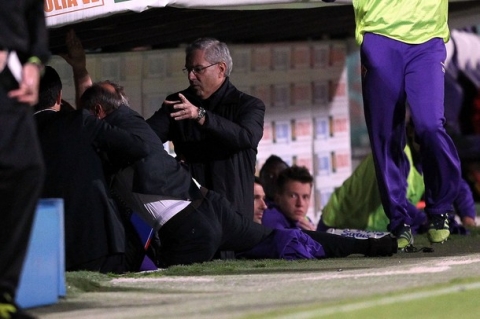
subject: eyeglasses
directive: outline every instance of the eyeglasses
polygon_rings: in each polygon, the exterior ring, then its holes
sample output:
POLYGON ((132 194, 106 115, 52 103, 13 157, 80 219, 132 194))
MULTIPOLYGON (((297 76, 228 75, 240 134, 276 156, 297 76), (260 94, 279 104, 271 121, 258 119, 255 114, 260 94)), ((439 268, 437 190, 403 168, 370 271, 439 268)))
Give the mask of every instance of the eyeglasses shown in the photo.
POLYGON ((203 66, 187 67, 183 68, 182 71, 187 75, 191 73, 189 72, 193 72, 195 75, 202 74, 203 74, 205 70, 206 69, 212 66, 219 64, 221 62, 217 62, 215 63, 214 63, 204 67, 203 66))

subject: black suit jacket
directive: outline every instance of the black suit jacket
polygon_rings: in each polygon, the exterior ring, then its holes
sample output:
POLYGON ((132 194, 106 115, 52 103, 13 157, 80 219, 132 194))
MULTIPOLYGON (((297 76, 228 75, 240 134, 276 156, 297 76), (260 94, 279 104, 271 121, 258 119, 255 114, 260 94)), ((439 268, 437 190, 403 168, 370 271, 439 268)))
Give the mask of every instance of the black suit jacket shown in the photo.
MULTIPOLYGON (((149 146, 149 152, 147 156, 133 163, 134 172, 133 185, 132 190, 137 193, 145 194, 162 195, 184 200, 193 200, 201 198, 202 196, 198 188, 193 181, 191 175, 185 167, 166 152, 161 141, 144 119, 137 113, 126 106, 122 106, 106 116, 104 120, 113 126, 124 129, 142 139, 143 142, 149 146)), ((118 152, 109 152, 108 157, 113 167, 118 168, 129 166, 124 156, 124 151, 118 152)))
MULTIPOLYGON (((163 142, 172 141, 178 158, 184 160, 190 170, 192 175, 200 184, 225 196, 233 204, 233 208, 249 218, 253 219, 253 189, 257 150, 258 145, 263 135, 263 128, 265 108, 264 103, 259 99, 244 93, 235 88, 227 78, 224 84, 208 100, 201 100, 189 89, 181 92, 192 104, 206 108, 206 120, 203 126, 191 120, 176 121, 171 118, 170 114, 172 110, 171 106, 164 105, 147 121, 163 142)), ((167 97, 167 100, 178 100, 178 92, 167 97)))

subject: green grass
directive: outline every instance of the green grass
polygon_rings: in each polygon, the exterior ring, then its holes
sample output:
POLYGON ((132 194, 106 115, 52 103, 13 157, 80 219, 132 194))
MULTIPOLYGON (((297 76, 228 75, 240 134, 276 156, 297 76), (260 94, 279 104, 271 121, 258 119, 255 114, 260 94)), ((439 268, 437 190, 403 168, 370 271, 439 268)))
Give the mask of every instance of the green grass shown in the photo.
MULTIPOLYGON (((422 275, 419 286, 416 280, 412 283, 412 288, 386 289, 381 289, 388 292, 381 294, 374 286, 378 284, 395 285, 406 277, 395 275, 391 281, 379 276, 373 276, 369 279, 357 278, 348 279, 314 280, 311 287, 292 281, 292 286, 301 288, 301 293, 311 292, 305 300, 293 298, 290 284, 276 283, 274 278, 288 278, 297 275, 303 278, 331 276, 344 272, 347 278, 350 273, 361 274, 363 269, 381 274, 387 269, 396 269, 402 265, 435 265, 442 262, 442 257, 461 257, 480 253, 480 229, 474 229, 469 236, 452 235, 447 243, 433 245, 434 252, 400 253, 390 257, 369 258, 358 255, 342 258, 291 261, 279 260, 219 260, 186 266, 176 266, 154 272, 128 273, 123 275, 101 274, 94 272, 67 272, 67 297, 53 310, 38 310, 38 315, 51 315, 54 319, 56 314, 71 311, 73 315, 80 308, 95 309, 106 318, 110 318, 105 310, 111 307, 112 302, 117 302, 131 314, 138 304, 167 311, 177 317, 187 313, 194 317, 204 318, 209 310, 203 306, 212 303, 212 314, 220 310, 220 318, 226 318, 230 315, 242 316, 246 319, 292 318, 365 318, 374 319, 455 318, 459 316, 463 319, 476 318, 480 310, 478 303, 480 296, 480 277, 463 279, 468 269, 445 280, 426 281, 424 276, 436 276, 432 274, 422 275), (252 298, 251 308, 240 308, 230 297, 238 284, 238 298, 252 298), (262 285, 252 290, 249 277, 272 288, 272 293, 264 297, 262 285), (171 305, 183 304, 182 298, 191 298, 188 304, 194 311, 187 308, 173 311, 171 305), (173 278, 179 276, 219 276, 219 278, 206 278, 202 281, 197 278, 173 278), (224 307, 216 305, 216 300, 226 302, 224 307), (113 280, 122 278, 145 279, 150 280, 113 280), (349 297, 343 297, 342 289, 351 293, 349 297), (332 296, 330 291, 326 286, 334 290, 332 296), (262 276, 247 276, 260 273, 262 276)), ((417 248, 430 245, 425 235, 415 236, 415 244, 417 248)), ((477 276, 479 271, 473 271, 471 276, 477 276)), ((154 310, 153 314, 150 318, 157 318, 154 310)), ((451 261, 456 258, 446 258, 451 261)))
MULTIPOLYGON (((163 270, 161 275, 172 276, 191 276, 214 275, 229 275, 252 274, 278 273, 287 272, 297 272, 317 270, 325 268, 324 260, 298 260, 294 261, 280 260, 274 260, 271 259, 267 260, 217 260, 199 264, 195 264, 187 266, 173 266, 167 269, 163 270)), ((158 273, 154 272, 151 276, 157 276, 158 273)))
POLYGON ((110 275, 101 274, 97 272, 81 271, 77 271, 73 272, 66 272, 66 278, 67 294, 69 295, 76 294, 84 292, 103 291, 106 289, 103 285, 111 280, 111 279, 116 276, 110 275))
MULTIPOLYGON (((67 289, 68 294, 95 291, 104 291, 110 289, 105 284, 113 278, 137 278, 171 276, 207 276, 253 274, 313 272, 330 271, 339 271, 376 266, 376 258, 368 258, 357 255, 344 258, 313 260, 298 260, 294 261, 278 260, 218 260, 185 266, 174 266, 154 272, 128 273, 123 275, 105 274, 83 271, 66 273, 67 289)), ((434 253, 426 253, 421 252, 413 253, 400 253, 390 257, 382 258, 386 261, 394 262, 398 259, 405 258, 436 257, 461 255, 467 253, 480 252, 478 241, 480 234, 480 229, 472 229, 469 236, 451 235, 447 243, 434 245, 434 253)), ((431 246, 425 235, 417 235, 414 242, 417 248, 431 246)))
POLYGON ((446 284, 420 288, 412 292, 411 289, 390 294, 373 296, 359 299, 325 304, 317 304, 301 307, 292 307, 287 310, 273 311, 255 315, 249 315, 247 319, 267 319, 271 318, 280 319, 308 318, 343 319, 363 318, 374 319, 391 319, 420 318, 424 319, 453 318, 461 317, 463 319, 477 318, 480 311, 480 305, 478 301, 480 297, 480 278, 464 279, 446 284))

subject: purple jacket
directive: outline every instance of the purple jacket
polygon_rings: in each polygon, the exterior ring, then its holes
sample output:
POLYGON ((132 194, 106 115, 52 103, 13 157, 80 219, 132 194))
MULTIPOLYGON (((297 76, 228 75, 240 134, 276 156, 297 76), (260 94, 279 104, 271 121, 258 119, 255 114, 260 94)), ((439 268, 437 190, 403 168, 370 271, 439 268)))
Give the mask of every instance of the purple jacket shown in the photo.
POLYGON ((244 252, 241 256, 248 258, 279 258, 288 260, 305 259, 317 259, 325 257, 325 252, 322 246, 302 231, 295 221, 290 220, 283 215, 276 207, 271 205, 265 211, 262 218, 262 224, 266 227, 274 229, 268 239, 263 241, 248 252, 244 252))
POLYGON ((275 229, 267 238, 248 251, 236 255, 238 256, 253 259, 283 259, 287 260, 310 259, 319 259, 325 257, 325 251, 321 245, 299 229, 275 229))
POLYGON ((282 214, 275 205, 270 205, 264 212, 262 219, 262 225, 269 228, 276 229, 300 229, 296 222, 289 219, 282 214))

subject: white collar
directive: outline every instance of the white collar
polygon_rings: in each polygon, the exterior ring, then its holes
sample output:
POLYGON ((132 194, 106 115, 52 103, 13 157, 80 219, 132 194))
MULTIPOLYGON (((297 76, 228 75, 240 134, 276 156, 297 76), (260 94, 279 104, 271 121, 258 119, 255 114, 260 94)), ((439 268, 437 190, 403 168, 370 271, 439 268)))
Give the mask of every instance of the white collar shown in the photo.
POLYGON ((41 110, 35 112, 34 115, 36 115, 42 112, 50 111, 53 112, 57 112, 56 110, 49 108, 41 110))

